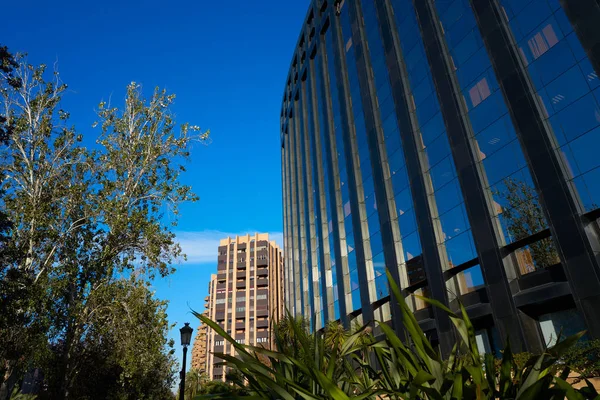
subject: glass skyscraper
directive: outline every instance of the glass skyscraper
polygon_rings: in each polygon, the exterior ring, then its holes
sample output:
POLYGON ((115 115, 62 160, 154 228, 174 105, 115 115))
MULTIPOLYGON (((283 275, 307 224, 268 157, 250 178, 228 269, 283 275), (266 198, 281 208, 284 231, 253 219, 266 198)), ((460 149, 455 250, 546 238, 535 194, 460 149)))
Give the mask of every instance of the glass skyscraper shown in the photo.
POLYGON ((538 351, 557 340, 558 333, 568 334, 586 329, 588 337, 600 339, 600 156, 600 8, 598 0, 313 0, 302 28, 286 82, 281 113, 286 305, 293 314, 307 316, 314 331, 323 328, 327 321, 339 320, 346 325, 382 321, 402 329, 396 304, 390 297, 386 268, 397 282, 422 327, 446 354, 454 343, 452 326, 446 314, 418 299, 414 294, 435 298, 455 310, 462 301, 475 325, 479 348, 489 353, 498 350, 509 336, 514 349, 538 351))

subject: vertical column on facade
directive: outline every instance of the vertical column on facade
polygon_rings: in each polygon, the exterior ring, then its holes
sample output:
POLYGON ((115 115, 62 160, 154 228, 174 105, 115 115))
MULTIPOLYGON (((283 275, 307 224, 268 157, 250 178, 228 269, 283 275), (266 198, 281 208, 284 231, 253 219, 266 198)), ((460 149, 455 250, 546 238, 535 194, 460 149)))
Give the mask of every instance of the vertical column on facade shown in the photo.
POLYGON ((303 173, 304 183, 305 227, 306 231, 306 243, 307 252, 305 256, 307 267, 307 275, 305 281, 305 286, 309 295, 307 303, 308 313, 304 315, 309 316, 313 330, 316 325, 316 317, 317 305, 321 302, 318 281, 314 279, 318 274, 318 260, 316 244, 317 239, 315 221, 315 206, 313 201, 313 176, 314 172, 311 164, 310 137, 313 133, 311 122, 309 119, 309 108, 311 105, 311 99, 307 96, 310 91, 309 84, 306 72, 302 78, 301 87, 302 109, 302 119, 304 126, 302 142, 304 175, 303 173))
POLYGON ((533 173, 532 177, 551 231, 575 301, 584 318, 592 336, 596 338, 600 337, 600 309, 596 306, 600 300, 600 268, 593 254, 593 246, 598 244, 591 242, 579 215, 583 209, 580 200, 567 179, 568 174, 564 160, 557 150, 556 139, 543 110, 528 73, 519 54, 514 38, 504 14, 496 0, 471 0, 472 7, 487 50, 508 108, 526 159, 533 173))
MULTIPOLYGON (((235 322, 237 318, 237 312, 236 308, 237 298, 237 276, 236 272, 238 261, 237 246, 238 238, 237 236, 229 242, 228 246, 233 262, 228 265, 227 276, 228 276, 227 291, 228 289, 227 295, 231 295, 231 302, 229 302, 229 297, 226 305, 225 322, 225 331, 229 333, 235 340, 236 338, 235 322), (231 312, 231 318, 229 318, 229 312, 231 312), (229 291, 229 287, 231 287, 231 291, 229 291)), ((225 349, 224 354, 233 355, 233 346, 226 342, 225 345, 225 349)), ((223 366, 223 376, 225 376, 227 370, 227 366, 223 366)))
POLYGON ((309 63, 308 80, 310 87, 309 106, 311 109, 312 123, 314 127, 311 144, 313 180, 313 188, 315 191, 315 207, 316 227, 317 235, 320 240, 318 244, 318 256, 320 260, 320 278, 319 283, 323 297, 322 301, 323 307, 323 320, 326 321, 333 319, 334 312, 333 307, 333 291, 330 284, 329 286, 327 277, 331 274, 331 251, 328 238, 327 209, 325 191, 330 188, 325 187, 325 182, 323 161, 325 156, 322 152, 321 133, 321 129, 318 116, 319 110, 318 105, 316 81, 315 77, 318 72, 316 68, 314 59, 316 51, 311 54, 309 63))
MULTIPOLYGON (((214 343, 215 331, 209 328, 207 338, 207 352, 206 369, 209 379, 213 379, 213 359, 214 343)), ((213 285, 213 282, 216 282, 216 275, 211 273, 211 279, 209 283, 209 303, 208 316, 212 321, 216 321, 215 314, 215 308, 216 304, 215 300, 216 290, 213 285)))
MULTIPOLYGON (((282 133, 282 146, 281 150, 282 172, 283 212, 283 232, 284 234, 283 239, 283 243, 284 259, 287 254, 289 250, 288 239, 288 232, 289 228, 288 223, 288 197, 287 190, 288 192, 287 179, 287 159, 285 141, 285 133, 282 133)), ((284 280, 285 292, 289 294, 289 280, 290 276, 287 270, 287 262, 284 268, 284 280)), ((286 307, 290 308, 287 303, 288 299, 286 295, 286 307)))
POLYGON ((357 269, 360 285, 360 295, 362 316, 364 323, 372 323, 374 319, 373 304, 376 300, 373 264, 368 231, 363 188, 353 118, 347 74, 345 70, 345 59, 341 29, 337 18, 331 18, 332 35, 335 54, 335 58, 337 89, 340 94, 340 107, 342 115, 344 140, 344 150, 346 157, 346 168, 348 176, 348 187, 355 246, 357 269))
POLYGON ((327 53, 327 46, 325 42, 325 34, 327 29, 331 29, 328 21, 323 28, 324 32, 321 36, 321 44, 320 55, 322 59, 321 66, 321 71, 316 72, 322 75, 321 76, 323 103, 325 107, 322 111, 325 117, 324 136, 325 141, 324 145, 326 150, 326 160, 330 174, 329 185, 327 189, 331 195, 330 200, 330 206, 333 228, 331 234, 333 234, 333 243, 336 266, 335 270, 338 286, 337 288, 340 319, 344 326, 349 327, 349 321, 347 313, 347 309, 344 278, 347 274, 348 269, 346 253, 347 249, 345 237, 345 231, 343 223, 343 215, 337 151, 335 144, 335 129, 332 112, 333 112, 331 95, 331 91, 338 88, 331 88, 328 70, 329 57, 327 53))
MULTIPOLYGON (((381 124, 380 117, 377 112, 377 106, 373 101, 376 97, 375 89, 371 78, 371 68, 368 50, 365 46, 366 41, 362 17, 356 2, 348 2, 352 29, 352 38, 355 49, 360 90, 363 104, 368 146, 371 160, 373 178, 375 190, 385 261, 386 265, 395 281, 402 287, 408 286, 407 271, 403 271, 402 262, 403 258, 398 223, 398 217, 395 205, 393 189, 390 178, 388 169, 383 168, 388 162, 383 133, 380 128, 381 124)), ((391 303, 392 318, 395 330, 402 335, 402 317, 396 300, 392 296, 391 303)))
POLYGON ((600 5, 598 0, 559 0, 562 6, 573 27, 597 74, 600 74, 600 31, 598 28, 598 21, 600 21, 600 5))
MULTIPOLYGON (((441 232, 441 228, 434 225, 440 223, 434 219, 434 215, 437 211, 434 199, 430 194, 432 187, 429 175, 424 173, 422 166, 424 162, 423 155, 418 148, 416 135, 419 130, 414 104, 409 101, 411 94, 410 85, 408 81, 402 53, 396 37, 393 33, 395 25, 390 17, 391 7, 388 1, 374 1, 380 26, 380 31, 384 48, 386 63, 389 73, 395 112, 401 139, 415 212, 423 254, 423 264, 426 272, 429 290, 432 296, 443 303, 448 305, 448 300, 445 281, 442 272, 442 266, 446 260, 446 255, 436 236, 436 232, 441 232)), ((446 314, 435 308, 434 313, 441 346, 446 353, 450 348, 453 336, 451 323, 446 314)), ((400 282, 402 288, 409 286, 407 272, 404 267, 401 271, 400 282)), ((406 265, 401 247, 397 253, 401 264, 406 265)), ((398 224, 393 224, 392 228, 398 230, 398 224)))
POLYGON ((302 315, 303 311, 303 297, 301 267, 302 256, 301 247, 300 227, 301 221, 300 221, 299 186, 300 186, 298 170, 299 170, 299 162, 297 146, 299 129, 299 117, 297 111, 297 91, 293 101, 293 107, 290 134, 290 156, 291 168, 292 190, 292 226, 293 248, 293 269, 295 296, 295 306, 296 314, 302 315))
MULTIPOLYGON (((435 83, 442 113, 451 145, 451 149, 466 208, 467 214, 473 234, 475 247, 479 256, 479 261, 485 280, 495 322, 502 338, 511 337, 513 346, 520 349, 524 343, 521 326, 509 286, 506 271, 514 271, 510 259, 504 257, 501 251, 499 238, 500 228, 491 213, 492 200, 483 183, 484 177, 479 169, 475 155, 476 149, 471 139, 472 135, 471 127, 453 69, 448 57, 448 53, 433 4, 428 1, 415 1, 417 14, 425 44, 425 48, 432 72, 432 76, 435 83)), ((404 75, 404 61, 398 44, 390 41, 388 62, 396 65, 400 76, 404 75)), ((408 117, 407 112, 410 105, 405 94, 402 108, 406 111, 397 113, 403 119, 408 117)), ((400 80, 398 83, 404 93, 408 93, 404 84, 400 80)), ((401 93, 395 89, 394 94, 401 93)))
POLYGON ((292 237, 293 227, 292 215, 293 215, 292 203, 291 178, 291 137, 289 130, 291 129, 288 123, 284 138, 284 147, 286 179, 286 199, 287 219, 286 223, 287 229, 287 235, 285 255, 285 264, 287 287, 288 287, 286 295, 287 299, 287 309, 293 314, 295 314, 295 285, 293 269, 293 250, 294 246, 292 237))
MULTIPOLYGON (((562 7, 569 20, 597 75, 600 75, 600 29, 598 29, 598 21, 600 21, 600 0, 559 0, 562 7)), ((588 236, 595 237, 592 243, 600 244, 600 240, 597 230, 593 228, 595 224, 587 224, 586 229, 588 236)), ((600 254, 600 248, 595 247, 594 250, 596 254, 600 254)))
MULTIPOLYGON (((283 284, 279 284, 278 287, 278 293, 277 297, 278 301, 277 308, 277 322, 279 322, 284 315, 285 311, 284 301, 285 297, 285 288, 283 284)), ((283 254, 281 248, 277 252, 277 263, 276 267, 278 272, 278 276, 277 281, 282 282, 284 278, 283 273, 283 260, 282 256, 283 254)))
POLYGON ((297 268, 297 272, 300 284, 300 297, 301 311, 302 315, 311 316, 309 305, 310 292, 308 285, 308 271, 310 268, 308 255, 309 249, 307 245, 307 241, 306 228, 307 228, 306 201, 305 195, 306 189, 306 177, 304 151, 305 121, 303 117, 303 105, 304 99, 300 89, 294 103, 295 127, 295 150, 296 170, 298 217, 299 257, 299 262, 297 268))
POLYGON ((290 214, 290 264, 289 268, 292 281, 291 304, 293 314, 298 315, 302 312, 298 304, 299 298, 298 288, 299 288, 298 278, 296 274, 298 254, 297 221, 296 183, 295 178, 295 165, 296 161, 294 157, 295 153, 295 145, 294 141, 295 127, 295 116, 290 110, 290 116, 288 124, 288 156, 289 174, 290 214))
MULTIPOLYGON (((256 318, 252 320, 250 319, 251 309, 256 317, 257 304, 256 296, 258 291, 254 287, 257 278, 257 271, 255 267, 252 271, 251 254, 251 239, 258 240, 259 235, 256 232, 253 238, 248 234, 244 241, 246 245, 242 256, 240 255, 245 266, 246 282, 246 286, 244 292, 244 302, 235 300, 236 312, 238 305, 242 305, 245 307, 244 314, 244 344, 251 344, 255 343, 257 330, 256 325, 256 318), (254 293, 254 299, 250 298, 252 297, 251 293, 254 293)), ((270 294, 275 285, 269 281, 268 291, 270 294)), ((236 337, 237 335, 237 319, 235 320, 236 330, 236 337)), ((237 278, 238 268, 236 267, 235 273, 237 278)), ((272 268, 269 268, 269 276, 272 272, 272 268)), ((271 258, 269 258, 269 263, 271 263, 271 258)), ((237 292, 235 296, 239 296, 237 292)), ((257 249, 254 246, 254 251, 257 249)))

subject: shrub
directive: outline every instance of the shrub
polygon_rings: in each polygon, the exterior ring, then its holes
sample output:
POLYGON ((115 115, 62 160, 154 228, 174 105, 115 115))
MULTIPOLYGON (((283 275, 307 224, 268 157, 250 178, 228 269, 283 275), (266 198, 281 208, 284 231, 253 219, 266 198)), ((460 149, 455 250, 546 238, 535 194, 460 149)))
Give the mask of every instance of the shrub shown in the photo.
MULTIPOLYGON (((391 289, 399 303, 404 329, 403 342, 386 323, 378 323, 385 336, 384 340, 376 341, 368 327, 364 326, 352 332, 344 332, 337 324, 327 324, 324 333, 309 334, 304 323, 288 314, 281 325, 274 330, 276 348, 272 350, 239 344, 217 324, 200 314, 194 314, 227 340, 237 350, 237 356, 214 353, 242 376, 250 396, 259 399, 333 399, 337 400, 356 399, 497 399, 555 399, 584 400, 599 396, 591 384, 577 391, 566 381, 570 370, 562 361, 576 342, 583 336, 583 332, 564 339, 541 355, 513 355, 509 345, 504 349, 502 359, 498 363, 492 354, 481 356, 476 345, 475 332, 464 308, 457 314, 435 300, 421 298, 447 313, 454 325, 458 340, 449 358, 445 360, 427 339, 388 272, 391 289)), ((210 398, 234 398, 228 396, 210 398)))

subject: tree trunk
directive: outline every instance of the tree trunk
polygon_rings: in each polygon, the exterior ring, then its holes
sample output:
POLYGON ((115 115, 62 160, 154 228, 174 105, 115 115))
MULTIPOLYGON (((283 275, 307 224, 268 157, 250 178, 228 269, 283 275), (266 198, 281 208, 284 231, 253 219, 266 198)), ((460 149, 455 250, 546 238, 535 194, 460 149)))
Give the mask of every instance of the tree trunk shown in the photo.
POLYGON ((16 361, 12 360, 5 360, 5 371, 0 389, 0 400, 9 400, 11 392, 15 384, 16 378, 16 371, 15 367, 16 361))
POLYGON ((68 296, 67 314, 69 315, 66 329, 65 344, 63 351, 61 363, 62 363, 62 376, 60 390, 59 394, 61 399, 67 400, 69 397, 69 392, 72 382, 71 376, 73 372, 72 369, 72 358, 73 344, 76 343, 77 324, 76 317, 70 316, 75 303, 75 285, 71 283, 71 287, 68 296))

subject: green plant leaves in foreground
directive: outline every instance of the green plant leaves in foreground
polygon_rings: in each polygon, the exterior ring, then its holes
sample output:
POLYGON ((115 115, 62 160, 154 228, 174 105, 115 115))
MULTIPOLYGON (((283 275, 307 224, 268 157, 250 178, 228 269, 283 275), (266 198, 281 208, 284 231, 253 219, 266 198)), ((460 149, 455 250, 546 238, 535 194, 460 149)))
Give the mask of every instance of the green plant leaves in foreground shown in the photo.
POLYGON ((564 356, 583 336, 583 332, 564 339, 541 355, 530 356, 525 363, 516 361, 508 342, 500 361, 490 354, 481 355, 476 344, 474 328, 462 304, 458 315, 434 299, 420 299, 446 312, 455 329, 456 344, 448 359, 443 359, 437 349, 429 342, 388 271, 391 291, 400 308, 404 330, 400 336, 388 324, 377 322, 384 338, 376 340, 371 331, 372 326, 363 326, 348 332, 336 322, 328 324, 322 332, 310 333, 306 321, 288 314, 273 328, 275 349, 270 350, 238 343, 216 323, 197 313, 193 313, 234 347, 237 355, 214 354, 224 360, 225 366, 243 377, 236 385, 243 385, 248 396, 236 396, 226 393, 197 396, 196 399, 244 398, 297 400, 330 399, 338 400, 355 399, 430 399, 434 400, 467 399, 567 399, 571 400, 600 399, 595 387, 588 381, 583 389, 575 389, 567 380, 570 371, 563 361, 564 356))

